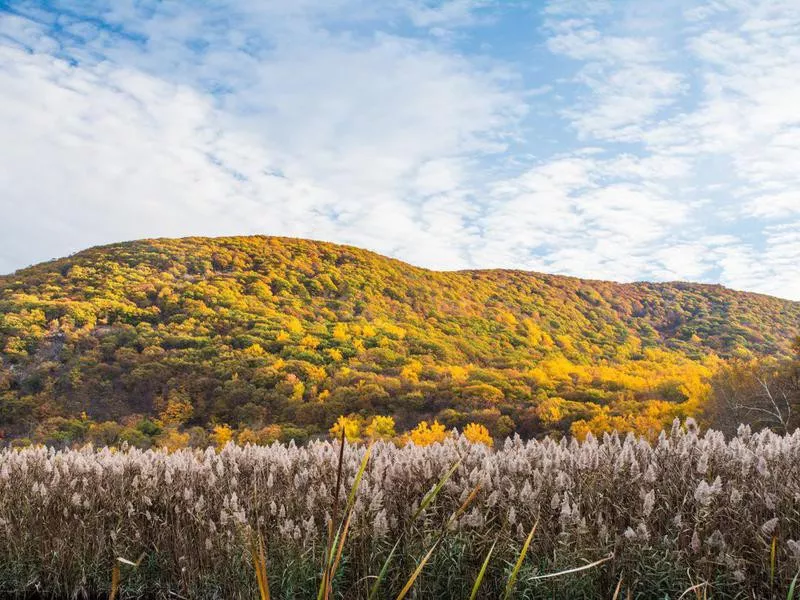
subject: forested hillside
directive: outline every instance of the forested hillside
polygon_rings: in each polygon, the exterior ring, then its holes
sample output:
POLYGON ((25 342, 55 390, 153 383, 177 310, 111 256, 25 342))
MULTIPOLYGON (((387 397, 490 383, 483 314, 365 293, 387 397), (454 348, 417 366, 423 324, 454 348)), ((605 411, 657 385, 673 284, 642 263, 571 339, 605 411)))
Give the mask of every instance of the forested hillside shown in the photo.
POLYGON ((341 414, 366 423, 375 415, 393 416, 398 432, 434 419, 449 427, 474 422, 486 425, 492 434, 602 431, 611 427, 644 431, 680 416, 699 414, 709 390, 708 380, 723 359, 789 355, 800 324, 800 303, 697 284, 619 284, 506 270, 433 272, 355 248, 305 240, 263 237, 146 240, 95 248, 0 278, 0 428, 4 437, 25 437, 39 441, 151 442, 160 439, 195 442, 215 425, 220 436, 238 435, 241 440, 265 441, 325 433, 341 414))

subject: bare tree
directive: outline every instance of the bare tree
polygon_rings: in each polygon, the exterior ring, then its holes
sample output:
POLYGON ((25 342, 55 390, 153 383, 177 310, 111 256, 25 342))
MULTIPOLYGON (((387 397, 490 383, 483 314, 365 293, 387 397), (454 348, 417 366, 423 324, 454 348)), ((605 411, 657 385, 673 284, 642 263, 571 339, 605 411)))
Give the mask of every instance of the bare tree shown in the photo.
POLYGON ((737 361, 724 366, 716 375, 712 383, 712 393, 706 413, 707 419, 711 421, 711 425, 731 434, 741 422, 759 429, 767 427, 781 433, 786 433, 798 426, 798 413, 800 413, 800 382, 798 361, 771 360, 737 361))

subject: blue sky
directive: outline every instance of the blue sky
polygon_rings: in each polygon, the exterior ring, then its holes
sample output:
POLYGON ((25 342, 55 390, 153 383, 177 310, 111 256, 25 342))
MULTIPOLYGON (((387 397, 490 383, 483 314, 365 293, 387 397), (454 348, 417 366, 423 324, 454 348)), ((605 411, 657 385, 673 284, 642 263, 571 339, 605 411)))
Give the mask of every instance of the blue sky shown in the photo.
POLYGON ((800 299, 800 4, 795 0, 176 0, 0 1, 0 210, 0 273, 103 243, 154 236, 269 234, 316 238, 357 245, 433 269, 508 267, 623 281, 689 279, 800 299))

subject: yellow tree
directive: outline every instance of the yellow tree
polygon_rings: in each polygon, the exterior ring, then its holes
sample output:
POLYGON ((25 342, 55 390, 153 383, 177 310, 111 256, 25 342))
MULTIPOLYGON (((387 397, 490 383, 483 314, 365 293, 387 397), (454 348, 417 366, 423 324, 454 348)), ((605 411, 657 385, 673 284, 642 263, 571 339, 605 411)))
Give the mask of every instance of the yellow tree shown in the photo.
POLYGON ((563 418, 563 410, 564 400, 556 397, 546 399, 537 405, 535 409, 535 414, 544 424, 549 425, 555 424, 563 418))
POLYGON ((443 442, 447 436, 445 426, 435 421, 429 426, 426 421, 422 421, 418 426, 406 434, 406 440, 412 442, 418 446, 426 446, 435 443, 443 442))
POLYGON ((160 435, 157 440, 158 446, 172 452, 188 447, 190 436, 188 433, 181 433, 175 428, 169 428, 160 435))
POLYGON ((217 449, 221 450, 229 442, 233 440, 233 430, 227 424, 222 424, 214 427, 210 437, 217 449))
POLYGON ((360 441, 361 435, 362 419, 356 415, 352 414, 348 416, 340 415, 335 424, 330 428, 329 432, 334 439, 340 439, 343 431, 348 442, 355 442, 360 441))
POLYGON ((242 446, 248 444, 254 445, 258 445, 260 441, 258 433, 249 428, 244 428, 239 431, 237 438, 237 443, 242 446))
POLYGON ((159 416, 160 420, 167 426, 176 426, 181 425, 188 421, 193 415, 193 407, 186 393, 178 390, 171 390, 168 396, 168 400, 166 406, 159 416))
POLYGON ((333 329, 332 336, 334 340, 341 341, 346 341, 348 338, 347 328, 346 324, 342 323, 337 323, 333 329))
POLYGON ((471 443, 481 443, 490 447, 493 446, 493 440, 487 428, 483 425, 475 423, 470 423, 463 429, 463 434, 471 443))
POLYGON ((280 425, 272 424, 264 427, 258 432, 260 444, 265 445, 270 444, 280 439, 282 432, 280 425))
POLYGON ((367 436, 372 439, 390 439, 395 437, 395 422, 393 418, 389 416, 375 416, 372 419, 366 429, 367 436))

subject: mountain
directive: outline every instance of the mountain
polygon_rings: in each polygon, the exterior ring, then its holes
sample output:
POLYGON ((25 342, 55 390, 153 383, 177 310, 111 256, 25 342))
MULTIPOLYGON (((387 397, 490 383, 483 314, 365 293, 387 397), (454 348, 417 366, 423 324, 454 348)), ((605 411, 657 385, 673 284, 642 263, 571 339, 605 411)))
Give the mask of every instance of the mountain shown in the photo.
POLYGON ((430 271, 357 248, 307 240, 256 236, 223 238, 152 239, 99 247, 0 277, 0 426, 5 436, 71 440, 103 425, 114 434, 114 425, 147 433, 171 427, 184 431, 223 423, 254 431, 270 426, 284 437, 302 437, 326 431, 339 415, 392 415, 401 430, 433 417, 451 427, 479 421, 499 436, 514 430, 526 435, 612 426, 643 429, 682 416, 701 413, 709 377, 720 362, 733 357, 785 355, 800 332, 800 303, 708 285, 684 283, 615 283, 511 270, 430 271))

